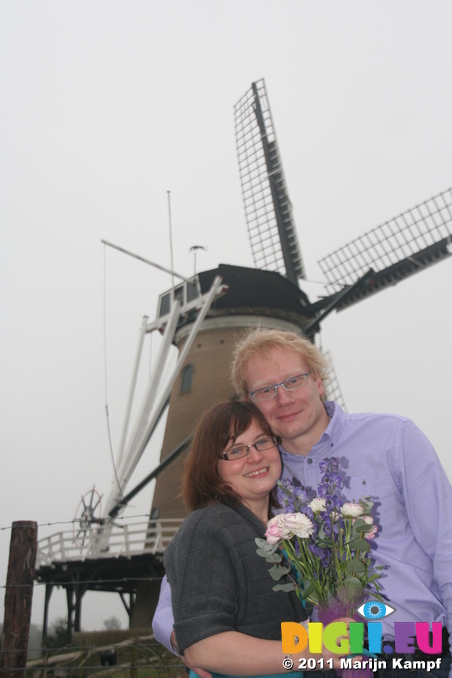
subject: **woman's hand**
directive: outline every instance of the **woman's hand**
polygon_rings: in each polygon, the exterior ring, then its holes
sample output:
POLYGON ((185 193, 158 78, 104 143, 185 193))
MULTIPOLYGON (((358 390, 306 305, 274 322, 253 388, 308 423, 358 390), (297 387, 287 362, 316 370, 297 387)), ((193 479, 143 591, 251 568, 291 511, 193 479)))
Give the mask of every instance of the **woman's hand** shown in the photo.
POLYGON ((212 674, 205 670, 197 667, 190 666, 184 656, 179 655, 175 633, 174 628, 170 637, 170 642, 172 647, 174 651, 181 659, 185 665, 187 669, 191 669, 201 678, 212 678, 212 674))
MULTIPOLYGON (((226 631, 204 639, 187 648, 184 652, 186 665, 192 667, 201 665, 207 667, 209 671, 231 675, 251 676, 278 673, 283 673, 284 669, 291 670, 284 664, 285 656, 282 652, 282 646, 281 641, 266 640, 253 637, 234 631, 226 631)), ((288 655, 293 664, 293 670, 322 670, 319 660, 323 659, 323 671, 332 668, 341 669, 340 661, 346 654, 336 654, 324 647, 321 654, 310 654, 308 645, 302 652, 288 655), (313 668, 308 667, 308 659, 315 659, 313 668)), ((203 678, 208 678, 207 671, 199 672, 197 668, 192 669, 203 678)), ((350 618, 342 618, 335 621, 341 621, 346 623, 348 630, 348 623, 355 621, 350 618)))

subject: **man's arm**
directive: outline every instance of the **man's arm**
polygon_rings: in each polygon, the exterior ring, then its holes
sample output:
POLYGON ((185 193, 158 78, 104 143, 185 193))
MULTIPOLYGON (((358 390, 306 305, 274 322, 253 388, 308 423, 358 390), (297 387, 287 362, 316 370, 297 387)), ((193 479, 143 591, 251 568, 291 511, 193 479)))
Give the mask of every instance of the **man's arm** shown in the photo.
POLYGON ((171 588, 165 575, 162 581, 158 604, 152 622, 152 627, 156 640, 162 644, 171 652, 177 654, 177 648, 171 643, 171 635, 173 631, 174 620, 172 608, 171 595, 171 588))
MULTIPOLYGON (((165 574, 162 581, 158 604, 152 622, 152 627, 156 640, 162 644, 171 652, 177 655, 178 651, 177 646, 174 629, 173 628, 174 620, 172 608, 171 591, 170 585, 165 574)), ((200 668, 196 668, 188 665, 187 660, 183 657, 180 658, 188 668, 192 668, 200 678, 212 678, 210 673, 200 668)))
MULTIPOLYGON (((452 580, 450 575, 452 562, 452 487, 442 466, 431 444, 424 435, 412 422, 408 422, 405 428, 403 439, 405 470, 401 475, 403 483, 402 489, 410 521, 415 537, 432 560, 434 577, 439 589, 439 598, 446 611, 446 622, 452 643, 452 580)), ((452 665, 451 667, 449 677, 452 678, 452 665)))

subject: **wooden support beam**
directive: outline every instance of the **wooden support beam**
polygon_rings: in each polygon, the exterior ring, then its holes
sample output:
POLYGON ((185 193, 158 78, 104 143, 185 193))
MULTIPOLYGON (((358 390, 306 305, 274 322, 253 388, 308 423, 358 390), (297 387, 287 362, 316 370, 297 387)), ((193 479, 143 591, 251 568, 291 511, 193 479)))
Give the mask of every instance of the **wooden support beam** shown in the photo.
POLYGON ((48 616, 50 599, 53 591, 54 586, 51 582, 47 583, 46 582, 45 595, 44 613, 43 626, 42 641, 44 642, 48 634, 48 622, 49 614, 48 616))
POLYGON ((18 521, 13 523, 11 537, 8 569, 6 585, 5 604, 2 643, 2 651, 0 657, 0 672, 3 678, 23 678, 25 674, 29 636, 37 546, 37 523, 29 521, 18 521))

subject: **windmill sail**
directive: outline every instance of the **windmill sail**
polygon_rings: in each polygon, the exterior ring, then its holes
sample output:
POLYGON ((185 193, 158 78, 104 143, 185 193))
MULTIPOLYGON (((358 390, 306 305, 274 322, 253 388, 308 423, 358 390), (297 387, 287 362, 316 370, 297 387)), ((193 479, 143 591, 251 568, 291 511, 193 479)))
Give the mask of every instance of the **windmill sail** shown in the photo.
POLYGON ((234 107, 236 142, 238 156, 239 170, 246 219, 253 257, 255 266, 280 273, 297 285, 298 278, 305 278, 305 273, 287 189, 264 80, 262 79, 252 84, 251 88, 234 107))
POLYGON ((324 385, 325 386, 326 396, 327 400, 334 400, 343 410, 347 411, 346 405, 332 359, 331 353, 328 351, 322 351, 323 354, 327 361, 328 368, 327 369, 327 373, 324 385))
POLYGON ((370 268, 376 271, 370 285, 357 291, 356 295, 349 295, 338 310, 358 301, 367 296, 412 275, 452 254, 452 188, 436 196, 390 220, 368 232, 319 261, 319 265, 328 281, 327 291, 332 295, 346 285, 352 284, 370 268))

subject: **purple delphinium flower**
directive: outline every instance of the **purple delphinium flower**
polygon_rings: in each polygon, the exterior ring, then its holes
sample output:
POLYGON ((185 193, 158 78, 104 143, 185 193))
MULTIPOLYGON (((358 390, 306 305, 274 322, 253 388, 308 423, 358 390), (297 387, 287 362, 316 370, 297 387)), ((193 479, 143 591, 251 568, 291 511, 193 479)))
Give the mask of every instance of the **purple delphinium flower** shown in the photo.
POLYGON ((322 498, 326 498, 328 495, 328 489, 327 487, 323 485, 319 485, 317 495, 322 498))
POLYGON ((298 500, 299 502, 304 503, 308 500, 307 493, 302 487, 295 487, 294 492, 295 496, 298 500))

